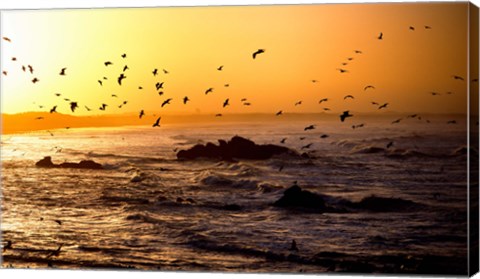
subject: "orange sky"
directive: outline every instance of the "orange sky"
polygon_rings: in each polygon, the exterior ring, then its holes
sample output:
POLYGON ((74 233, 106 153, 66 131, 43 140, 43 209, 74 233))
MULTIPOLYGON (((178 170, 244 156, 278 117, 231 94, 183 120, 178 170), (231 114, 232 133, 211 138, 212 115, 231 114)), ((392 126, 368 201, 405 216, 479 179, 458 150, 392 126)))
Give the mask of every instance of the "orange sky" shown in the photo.
POLYGON ((250 113, 257 112, 274 113, 280 110, 287 112, 321 112, 325 106, 335 113, 348 109, 353 111, 374 112, 379 110, 370 102, 389 103, 388 110, 399 112, 462 113, 466 111, 467 89, 467 75, 468 3, 442 3, 330 4, 271 6, 106 9, 2 11, 2 36, 10 37, 11 43, 1 39, 1 67, 8 75, 1 75, 1 109, 3 113, 16 113, 28 111, 47 111, 56 104, 58 113, 71 113, 65 98, 77 101, 80 107, 73 115, 95 115, 130 112, 138 113, 143 108, 147 114, 160 113, 250 113), (121 87, 116 80, 125 65, 129 67, 121 87), (163 96, 159 96, 155 87, 155 82, 164 82, 163 96), (21 65, 33 65, 34 74, 22 72, 21 65), (254 60, 251 53, 261 48, 267 50, 254 60), (172 98, 171 104, 161 108, 161 103, 168 98, 172 98), (105 111, 97 110, 101 103, 110 104, 105 111), (192 100, 185 106, 181 100, 186 95, 192 100), (242 105, 241 98, 247 98, 251 106, 242 105), (452 75, 462 76, 466 81, 454 80, 452 75), (66 76, 59 76, 60 69, 66 67, 66 76), (347 94, 354 95, 354 100, 343 100, 347 94), (337 68, 345 68, 349 73, 340 74, 337 68), (225 108, 221 106, 228 97, 230 105, 225 108), (329 101, 320 105, 317 101, 327 97, 329 101), (158 67, 159 74, 154 77, 151 71, 158 67), (96 81, 107 77, 102 87, 96 81), (366 85, 374 85, 375 89, 363 90, 366 85), (125 99, 129 103, 121 108, 117 108, 125 99), (112 61, 113 65, 104 67, 104 61, 112 61), (205 95, 205 89, 214 88, 212 93, 205 95), (35 77, 41 80, 35 84, 30 81, 35 77), (439 92, 440 96, 432 96, 429 92, 439 92), (384 40, 376 39, 381 31, 384 40), (361 50, 363 54, 356 54, 353 50, 361 50), (170 73, 164 74, 161 69, 167 69, 170 73), (300 99, 303 104, 294 106, 300 99), (216 70, 223 64, 223 71, 216 70), (433 28, 425 30, 425 24, 433 28), (62 93, 59 98, 53 93, 62 93), (85 105, 93 109, 87 111, 85 105))

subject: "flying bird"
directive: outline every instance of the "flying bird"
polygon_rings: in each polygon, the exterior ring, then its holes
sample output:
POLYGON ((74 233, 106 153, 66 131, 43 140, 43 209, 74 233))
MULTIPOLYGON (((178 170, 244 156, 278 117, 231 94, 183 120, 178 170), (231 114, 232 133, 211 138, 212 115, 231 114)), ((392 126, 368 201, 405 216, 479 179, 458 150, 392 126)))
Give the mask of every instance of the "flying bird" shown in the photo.
POLYGON ((349 61, 351 61, 355 58, 350 57, 346 59, 349 61))
POLYGON ((330 108, 323 108, 324 111, 330 111, 330 108))
POLYGON ((455 80, 459 80, 464 81, 464 80, 465 79, 460 76, 454 75, 452 76, 455 80))
POLYGON ((37 117, 34 119, 39 120, 41 120, 45 118, 43 117, 37 117))
POLYGON ((386 146, 387 149, 393 146, 393 141, 389 142, 386 146))
POLYGON ((16 57, 12 57, 11 59, 12 61, 16 61, 17 60, 16 57))
POLYGON ((91 109, 89 107, 85 106, 85 107, 87 111, 91 111, 91 109))
POLYGON ((339 70, 340 73, 346 73, 349 71, 344 69, 338 68, 336 69, 339 70))
POLYGON ((113 64, 113 63, 109 61, 103 63, 105 64, 103 65, 108 66, 113 64))
POLYGON ((77 102, 70 102, 70 107, 72 111, 73 113, 77 107, 78 109, 78 105, 77 102))
POLYGON ((457 124, 456 120, 451 120, 446 123, 448 124, 457 124))
POLYGON ((304 131, 316 129, 315 128, 316 125, 310 125, 306 127, 305 126, 304 131))
POLYGON ((24 71, 25 73, 26 69, 26 68, 23 64, 22 67, 22 71, 24 71))
POLYGON ((33 84, 34 82, 34 84, 39 81, 39 79, 35 77, 32 81, 33 84))
POLYGON ((220 71, 223 69, 223 65, 219 67, 218 66, 217 70, 220 71))
POLYGON ((158 92, 159 96, 161 96, 165 93, 162 91, 160 91, 158 92))
POLYGON ((228 98, 224 101, 223 105, 223 109, 224 108, 229 105, 229 99, 228 98))
POLYGON ((364 126, 363 122, 362 124, 354 125, 353 124, 352 129, 356 129, 359 128, 364 127, 364 126))
POLYGON ((54 106, 50 111, 50 113, 56 112, 56 110, 57 106, 54 106))
POLYGON ((103 103, 100 107, 99 109, 105 111, 105 110, 108 105, 103 103))
POLYGON ((34 71, 32 66, 30 65, 28 65, 29 70, 31 74, 33 74, 33 70, 34 71))
POLYGON ((212 89, 214 88, 208 88, 205 92, 206 95, 214 90, 212 89))
POLYGON ((55 93, 55 96, 59 97, 60 95, 61 97, 61 93, 55 93))
POLYGON ((288 138, 284 138, 280 140, 280 143, 284 144, 287 139, 288 138))
POLYGON ((161 117, 158 117, 156 121, 152 126, 153 127, 160 127, 160 121, 161 117))
POLYGON ((375 102, 372 101, 371 104, 374 105, 379 105, 379 103, 375 102))
POLYGON ((351 95, 346 95, 344 98, 344 100, 348 98, 354 99, 355 98, 351 95))
POLYGON ((407 118, 415 118, 419 115, 415 114, 411 114, 413 115, 408 115, 407 118))
POLYGON ((189 101, 191 100, 187 97, 189 96, 185 96, 183 99, 183 103, 186 104, 187 104, 188 100, 189 101))
POLYGON ((158 73, 158 69, 154 69, 152 72, 155 77, 158 73))
POLYGON ((310 148, 313 144, 314 143, 310 143, 306 145, 301 147, 302 151, 304 149, 306 149, 310 148))
POLYGON ((344 121, 347 117, 351 117, 354 115, 349 114, 349 111, 344 111, 342 115, 340 115, 340 119, 343 123, 344 121))
POLYGON ((6 76, 7 76, 7 71, 3 71, 2 73, 6 76))
POLYGON ((224 87, 229 87, 229 84, 224 84, 224 87))
POLYGON ((4 37, 2 38, 6 41, 11 42, 11 39, 7 37, 4 37))
POLYGON ((168 74, 170 72, 164 69, 163 70, 164 74, 168 74))
POLYGON ((324 134, 319 137, 321 138, 325 138, 330 137, 326 134, 324 134))
POLYGON ((127 55, 125 53, 121 55, 122 58, 126 58, 127 55))
POLYGON ((255 59, 257 55, 265 52, 265 50, 263 49, 258 49, 257 51, 253 53, 252 57, 254 58, 252 59, 255 59))
POLYGON ((139 117, 141 120, 142 116, 146 115, 144 114, 144 110, 141 110, 139 114, 139 117))
POLYGON ((414 30, 416 29, 412 26, 409 26, 409 30, 415 31, 414 30))
POLYGON ((429 93, 433 96, 442 95, 440 93, 436 92, 431 92, 429 93))
POLYGON ((117 80, 119 85, 122 85, 122 80, 126 78, 126 76, 122 73, 121 73, 117 80))
POLYGON ((102 80, 98 80, 98 82, 102 87, 103 85, 102 80))
POLYGON ((378 107, 378 109, 386 108, 388 105, 388 103, 386 103, 378 107))
POLYGON ((283 111, 281 110, 277 112, 276 115, 277 116, 281 115, 282 113, 283 115, 283 111))
POLYGON ((362 54, 363 52, 359 50, 358 50, 353 51, 357 54, 362 54))
POLYGON ((112 94, 111 97, 115 97, 117 98, 119 97, 115 94, 112 94))
POLYGON ((216 114, 215 117, 221 117, 223 115, 219 113, 220 114, 216 114))
POLYGON ((58 74, 61 75, 65 75, 65 72, 67 68, 62 68, 60 73, 58 74))
POLYGON ((302 103, 302 101, 299 101, 295 103, 295 106, 303 104, 302 103))
POLYGON ((243 105, 248 106, 252 105, 251 104, 250 102, 244 102, 243 105))
POLYGON ((365 87, 364 90, 365 91, 368 89, 375 89, 375 87, 371 85, 369 85, 365 87))
POLYGON ((129 70, 128 65, 125 65, 123 69, 123 72, 125 72, 128 68, 129 70))
POLYGON ((382 40, 383 38, 383 33, 381 32, 377 38, 377 39, 382 40))
POLYGON ((320 100, 319 103, 320 105, 323 101, 324 102, 328 101, 328 98, 324 98, 320 100))
POLYGON ((391 124, 395 124, 399 123, 402 119, 403 118, 399 118, 399 119, 392 121, 391 124))
POLYGON ((170 102, 172 99, 173 98, 169 98, 167 99, 162 103, 161 107, 163 107, 168 104, 170 104, 170 102))
POLYGON ((158 90, 162 88, 163 88, 163 86, 164 82, 159 83, 161 82, 157 82, 156 85, 156 90, 158 90))
POLYGON ((426 26, 428 25, 424 26, 426 30, 427 29, 432 29, 432 27, 430 26, 426 26))

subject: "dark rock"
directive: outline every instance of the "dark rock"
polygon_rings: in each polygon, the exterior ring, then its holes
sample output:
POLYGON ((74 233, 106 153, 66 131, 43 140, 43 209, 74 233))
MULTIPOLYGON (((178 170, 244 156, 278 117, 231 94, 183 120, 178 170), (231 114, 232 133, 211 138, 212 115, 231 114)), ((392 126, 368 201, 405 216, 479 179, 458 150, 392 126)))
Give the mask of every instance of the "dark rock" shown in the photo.
POLYGON ((231 160, 234 158, 260 160, 268 159, 275 155, 286 154, 284 153, 298 155, 296 152, 286 147, 269 144, 263 145, 258 145, 252 141, 235 135, 230 141, 220 140, 218 146, 210 142, 205 145, 198 144, 187 150, 180 150, 177 154, 177 159, 185 159, 208 158, 227 160, 231 160))
POLYGON ((320 195, 301 189, 298 185, 294 185, 287 189, 284 193, 282 197, 273 204, 274 206, 281 207, 297 207, 316 210, 324 212, 327 208, 324 199, 320 195))
POLYGON ((352 203, 351 206, 355 208, 378 212, 388 212, 393 211, 406 210, 420 205, 412 201, 406 200, 399 198, 393 198, 377 197, 373 195, 362 199, 360 202, 352 203))
POLYGON ((102 165, 91 160, 83 160, 79 163, 75 163, 67 162, 59 164, 54 164, 52 161, 50 156, 46 156, 35 164, 37 167, 52 168, 67 168, 88 169, 103 169, 102 165))

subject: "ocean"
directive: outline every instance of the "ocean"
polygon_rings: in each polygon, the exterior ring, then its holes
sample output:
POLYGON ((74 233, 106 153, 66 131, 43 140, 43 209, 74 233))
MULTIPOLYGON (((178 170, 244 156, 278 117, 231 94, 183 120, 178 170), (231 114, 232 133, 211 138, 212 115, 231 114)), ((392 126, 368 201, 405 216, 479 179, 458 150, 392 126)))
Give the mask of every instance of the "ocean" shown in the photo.
MULTIPOLYGON (((21 268, 178 270, 199 271, 282 273, 334 273, 425 274, 467 274, 467 141, 466 118, 456 117, 456 124, 447 124, 448 116, 430 116, 429 120, 412 118, 393 125, 391 117, 353 118, 341 123, 338 119, 281 121, 165 124, 157 128, 138 126, 107 128, 75 128, 5 135, 1 139, 1 226, 3 250, 2 267, 21 268), (243 160, 227 161, 200 159, 189 161, 176 160, 176 152, 198 144, 231 139, 236 134, 260 144, 284 145, 300 153, 308 153, 309 157, 279 156, 266 160, 243 160), (272 205, 292 184, 322 196, 326 203, 342 210, 336 212, 312 212, 296 208, 280 208, 272 205), (34 163, 46 156, 51 156, 54 163, 92 160, 103 165, 105 170, 38 168, 34 163), (372 196, 404 202, 412 206, 371 210, 344 206, 372 196), (314 123, 316 129, 305 131, 304 127, 314 123), (350 126, 361 122, 366 126, 354 129, 350 126), (293 239, 298 249, 291 249, 293 239)), ((471 155, 478 159, 478 152, 474 150, 471 155)))

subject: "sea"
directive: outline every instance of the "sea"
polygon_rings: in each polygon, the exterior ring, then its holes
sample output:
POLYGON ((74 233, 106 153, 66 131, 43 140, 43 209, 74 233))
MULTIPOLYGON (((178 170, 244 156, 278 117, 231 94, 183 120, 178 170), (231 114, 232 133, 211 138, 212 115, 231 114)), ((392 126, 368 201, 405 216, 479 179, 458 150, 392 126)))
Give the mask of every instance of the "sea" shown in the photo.
MULTIPOLYGON (((392 124, 393 117, 349 118, 342 123, 337 119, 298 119, 290 121, 221 121, 206 123, 189 123, 163 124, 159 127, 137 126, 102 128, 76 128, 1 135, 1 206, 2 268, 193 271, 265 273, 456 274, 467 274, 467 155, 467 117, 456 116, 454 124, 451 116, 432 115, 427 118, 404 118, 401 122, 392 124), (284 146, 308 156, 281 155, 265 160, 223 160, 211 159, 177 160, 176 153, 199 144, 228 140, 237 135, 260 144, 274 144, 284 146), (344 208, 336 212, 314 212, 297 207, 280 208, 273 205, 292 184, 321 196, 327 204, 339 208, 346 204, 357 203, 368 197, 380 197, 387 201, 401 201, 411 206, 387 207, 374 210, 366 208, 344 208), (103 165, 104 170, 95 170, 35 167, 35 163, 47 155, 55 163, 92 160, 103 165), (313 131, 303 129, 315 123, 313 131), (364 122, 364 127, 351 127, 364 122)), ((470 156, 478 161, 478 151, 470 148, 470 156)))

